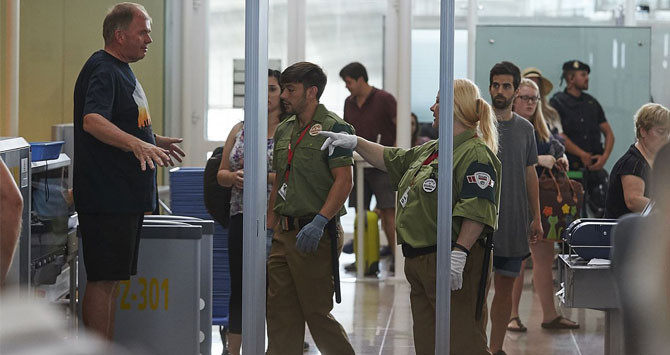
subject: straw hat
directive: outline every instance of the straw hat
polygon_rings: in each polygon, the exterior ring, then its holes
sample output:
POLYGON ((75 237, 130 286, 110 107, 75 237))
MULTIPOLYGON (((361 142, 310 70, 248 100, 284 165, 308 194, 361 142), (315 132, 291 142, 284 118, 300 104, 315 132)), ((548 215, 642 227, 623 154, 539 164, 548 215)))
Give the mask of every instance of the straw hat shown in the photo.
POLYGON ((550 80, 543 76, 541 71, 537 68, 533 67, 529 67, 522 70, 521 76, 525 78, 539 78, 541 83, 541 95, 546 96, 552 91, 553 85, 550 80))

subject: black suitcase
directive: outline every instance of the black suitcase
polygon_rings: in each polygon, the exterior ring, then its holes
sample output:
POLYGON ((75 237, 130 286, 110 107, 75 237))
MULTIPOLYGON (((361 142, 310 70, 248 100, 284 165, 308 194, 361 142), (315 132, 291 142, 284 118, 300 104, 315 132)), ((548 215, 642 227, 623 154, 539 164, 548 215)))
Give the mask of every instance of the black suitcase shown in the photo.
POLYGON ((583 218, 574 221, 569 225, 564 235, 564 240, 574 252, 585 260, 589 260, 595 258, 610 259, 611 239, 611 233, 612 227, 616 225, 619 220, 613 219, 583 218))

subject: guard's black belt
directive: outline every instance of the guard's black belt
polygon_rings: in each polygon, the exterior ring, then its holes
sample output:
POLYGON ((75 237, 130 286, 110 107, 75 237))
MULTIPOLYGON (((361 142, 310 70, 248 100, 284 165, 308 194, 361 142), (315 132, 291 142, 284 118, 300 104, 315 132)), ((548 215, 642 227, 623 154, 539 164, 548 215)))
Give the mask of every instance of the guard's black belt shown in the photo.
MULTIPOLYGON (((426 255, 431 253, 435 253, 437 250, 437 245, 419 248, 415 248, 406 243, 402 243, 402 248, 403 256, 407 258, 414 258, 419 256, 426 255)), ((478 243, 485 247, 485 241, 482 239, 478 239, 478 243)), ((452 246, 456 242, 452 242, 452 246)))

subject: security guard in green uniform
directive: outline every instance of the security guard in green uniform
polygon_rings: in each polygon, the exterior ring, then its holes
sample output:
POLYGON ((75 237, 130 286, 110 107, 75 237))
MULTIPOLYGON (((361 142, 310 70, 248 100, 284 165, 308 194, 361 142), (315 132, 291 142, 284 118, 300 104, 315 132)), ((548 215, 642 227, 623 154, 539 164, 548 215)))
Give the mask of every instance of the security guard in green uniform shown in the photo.
MULTIPOLYGON (((490 260, 490 253, 485 253, 486 239, 497 228, 497 219, 501 165, 496 156, 497 146, 496 122, 489 105, 481 97, 478 89, 472 81, 460 79, 454 81, 454 110, 453 201, 451 284, 451 354, 489 354, 484 326, 485 315, 476 319, 478 293, 488 280, 490 260)), ((397 188, 398 193, 396 225, 398 241, 406 258, 405 273, 411 287, 410 299, 412 309, 415 350, 418 355, 435 354, 436 247, 437 233, 438 141, 430 141, 413 149, 389 148, 358 138, 342 134, 322 132, 328 138, 323 147, 355 148, 367 161, 377 168, 388 171, 392 186, 397 188)), ((439 98, 431 108, 434 114, 433 126, 437 128, 439 121, 439 98)))
POLYGON ((353 128, 318 102, 328 80, 321 68, 312 63, 300 62, 289 67, 281 74, 282 95, 287 112, 294 114, 279 125, 276 131, 273 164, 276 176, 270 196, 268 215, 268 231, 274 230, 271 252, 268 261, 268 277, 267 318, 269 344, 267 355, 303 354, 304 326, 306 322, 318 348, 323 354, 346 355, 355 353, 343 328, 330 313, 333 307, 333 291, 340 283, 332 269, 337 270, 336 260, 342 245, 342 230, 338 218, 345 213, 344 204, 352 188, 352 172, 353 158, 351 149, 338 148, 330 155, 320 150, 325 138, 317 134, 321 131, 345 132, 353 135, 353 128))

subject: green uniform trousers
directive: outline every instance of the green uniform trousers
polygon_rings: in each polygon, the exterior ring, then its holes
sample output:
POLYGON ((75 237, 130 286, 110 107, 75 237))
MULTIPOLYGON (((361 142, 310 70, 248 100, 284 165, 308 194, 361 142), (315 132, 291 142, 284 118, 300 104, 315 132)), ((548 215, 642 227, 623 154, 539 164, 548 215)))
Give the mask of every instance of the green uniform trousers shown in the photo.
MULTIPOLYGON (((268 355, 303 355, 304 327, 305 321, 317 346, 321 353, 327 355, 346 355, 355 353, 343 328, 330 313, 333 307, 333 296, 334 290, 332 274, 331 249, 331 240, 328 232, 324 232, 315 254, 301 254, 295 247, 296 238, 299 228, 288 231, 279 230, 275 232, 268 262, 268 276, 269 286, 267 298, 268 355)), ((342 227, 338 225, 338 250, 342 247, 342 227)))
MULTIPOLYGON (((463 286, 460 290, 451 292, 450 347, 450 355, 472 355, 489 354, 485 329, 487 316, 486 302, 484 302, 482 316, 479 322, 475 320, 476 301, 483 264, 484 248, 478 241, 473 246, 467 259, 463 274, 463 286)), ((436 291, 436 262, 437 252, 424 255, 406 259, 404 271, 411 287, 410 298, 413 321, 414 344, 417 355, 435 355, 436 291)), ((442 272, 450 272, 448 269, 442 272)))

